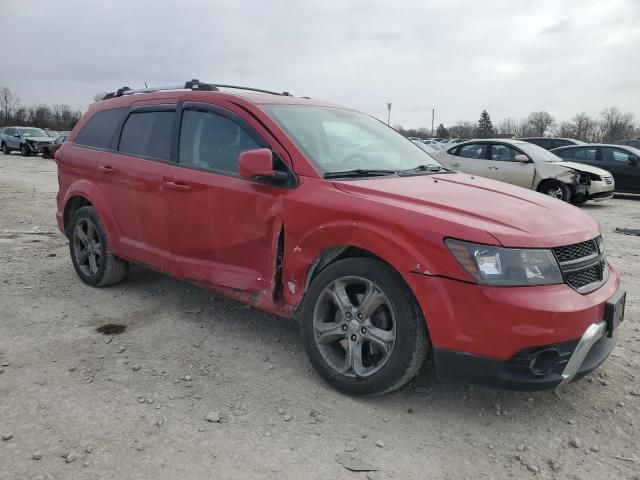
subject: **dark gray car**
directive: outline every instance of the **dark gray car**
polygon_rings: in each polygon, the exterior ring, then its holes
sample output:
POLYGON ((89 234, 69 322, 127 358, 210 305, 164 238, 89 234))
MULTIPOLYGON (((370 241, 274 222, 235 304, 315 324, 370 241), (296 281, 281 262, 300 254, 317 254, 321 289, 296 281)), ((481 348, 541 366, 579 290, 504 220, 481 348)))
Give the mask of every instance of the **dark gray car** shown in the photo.
POLYGON ((0 134, 0 146, 4 154, 9 154, 13 151, 19 151, 24 156, 41 153, 43 147, 52 141, 51 137, 42 129, 30 127, 5 127, 0 134))

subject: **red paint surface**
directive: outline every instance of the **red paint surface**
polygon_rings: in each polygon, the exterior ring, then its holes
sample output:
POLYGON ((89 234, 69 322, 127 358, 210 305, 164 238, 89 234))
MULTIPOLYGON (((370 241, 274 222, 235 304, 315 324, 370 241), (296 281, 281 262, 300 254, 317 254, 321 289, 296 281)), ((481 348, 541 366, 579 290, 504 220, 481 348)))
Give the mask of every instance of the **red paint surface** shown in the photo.
POLYGON ((402 275, 422 307, 434 346, 503 358, 527 346, 548 344, 579 337, 590 322, 603 318, 604 303, 620 283, 615 272, 604 286, 589 295, 580 295, 565 285, 519 288, 490 288, 476 285, 445 248, 443 240, 448 237, 482 243, 516 247, 552 247, 580 242, 599 235, 597 222, 577 208, 530 191, 494 181, 458 174, 338 181, 324 180, 293 141, 259 108, 260 103, 287 103, 322 104, 310 100, 262 95, 243 96, 211 92, 174 92, 122 97, 93 104, 57 154, 60 183, 57 218, 62 229, 64 208, 72 197, 82 196, 94 205, 103 219, 114 254, 190 281, 272 313, 290 317, 302 301, 310 270, 319 257, 331 247, 350 246, 365 249, 386 261, 402 275), (248 180, 74 145, 73 140, 91 113, 101 109, 147 103, 174 103, 179 100, 207 102, 231 110, 259 132, 275 153, 294 170, 300 185, 290 190, 248 180), (284 228, 283 270, 280 277, 276 271, 277 241, 284 228))

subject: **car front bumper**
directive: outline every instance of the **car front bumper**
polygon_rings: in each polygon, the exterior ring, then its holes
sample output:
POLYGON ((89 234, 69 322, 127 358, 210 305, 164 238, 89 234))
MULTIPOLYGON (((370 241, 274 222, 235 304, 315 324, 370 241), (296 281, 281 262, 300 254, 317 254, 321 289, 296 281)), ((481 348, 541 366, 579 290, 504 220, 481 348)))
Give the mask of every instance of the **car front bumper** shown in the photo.
POLYGON ((611 177, 610 184, 603 180, 601 181, 591 181, 587 194, 588 199, 596 201, 603 200, 607 199, 612 197, 615 189, 615 183, 611 177))
POLYGON ((584 296, 565 284, 536 287, 489 287, 443 278, 411 275, 410 283, 423 310, 432 342, 436 369, 441 379, 452 379, 506 389, 525 390, 539 390, 553 388, 579 378, 595 369, 606 359, 616 343, 619 329, 602 326, 606 316, 607 303, 619 295, 619 277, 610 266, 609 278, 600 288, 584 296), (415 290, 419 283, 423 290, 415 290))

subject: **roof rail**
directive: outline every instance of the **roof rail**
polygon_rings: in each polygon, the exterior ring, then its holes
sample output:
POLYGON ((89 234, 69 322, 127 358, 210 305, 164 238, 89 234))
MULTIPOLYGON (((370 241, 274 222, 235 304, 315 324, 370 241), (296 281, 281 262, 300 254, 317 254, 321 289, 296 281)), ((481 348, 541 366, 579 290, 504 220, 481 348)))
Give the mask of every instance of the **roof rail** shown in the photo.
POLYGON ((278 92, 256 88, 225 84, 213 84, 200 82, 198 79, 193 79, 182 85, 155 87, 140 89, 131 89, 130 87, 124 86, 113 92, 106 93, 103 98, 103 100, 132 94, 143 93, 151 93, 160 91, 179 90, 208 91, 219 91, 220 88, 236 89, 283 96, 293 96, 288 92, 278 92))

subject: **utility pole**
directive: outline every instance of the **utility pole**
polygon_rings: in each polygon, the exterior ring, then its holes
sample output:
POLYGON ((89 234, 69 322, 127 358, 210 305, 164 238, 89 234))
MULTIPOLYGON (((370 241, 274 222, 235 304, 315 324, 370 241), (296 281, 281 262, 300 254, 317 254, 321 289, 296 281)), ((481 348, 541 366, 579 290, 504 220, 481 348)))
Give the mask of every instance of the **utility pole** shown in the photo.
POLYGON ((388 127, 390 124, 390 115, 391 111, 392 103, 387 103, 388 116, 387 123, 388 127))
POLYGON ((432 111, 432 122, 431 137, 434 137, 434 124, 435 108, 433 108, 432 111))

